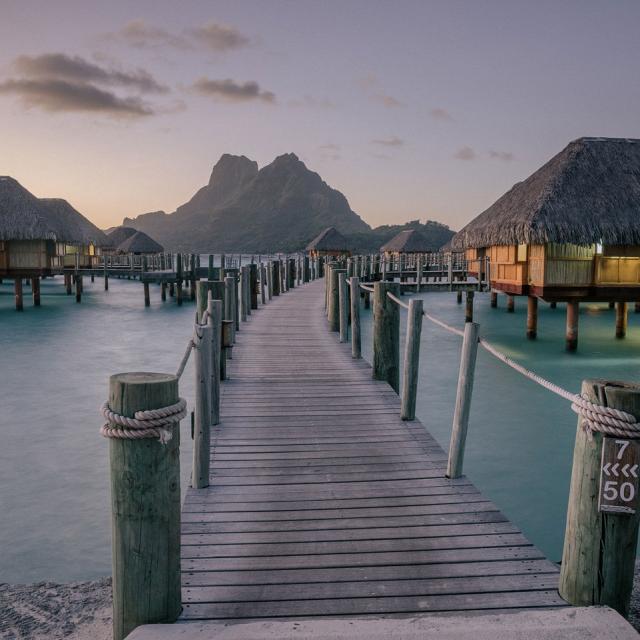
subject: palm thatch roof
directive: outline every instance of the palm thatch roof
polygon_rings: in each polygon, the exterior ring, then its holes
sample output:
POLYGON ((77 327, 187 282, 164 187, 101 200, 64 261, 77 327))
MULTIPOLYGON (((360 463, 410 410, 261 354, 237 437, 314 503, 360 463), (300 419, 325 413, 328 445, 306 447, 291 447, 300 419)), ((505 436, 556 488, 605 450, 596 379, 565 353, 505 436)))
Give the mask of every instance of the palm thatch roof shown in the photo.
POLYGON ((64 200, 40 199, 36 197, 23 187, 13 178, 6 176, 0 176, 0 240, 51 240, 76 244, 87 244, 92 241, 100 245, 107 240, 105 235, 64 200))
POLYGON ((434 248, 422 233, 415 229, 410 229, 401 231, 395 236, 380 247, 380 251, 385 252, 408 253, 423 253, 433 250, 434 248))
POLYGON ((311 241, 306 248, 307 251, 315 250, 316 251, 346 251, 350 250, 350 242, 334 227, 328 227, 311 241))
POLYGON ((119 245, 118 244, 116 251, 124 253, 145 253, 143 254, 160 253, 164 251, 163 247, 149 236, 141 231, 135 231, 135 233, 126 239, 119 245))
POLYGON ((137 230, 131 227, 121 226, 117 226, 106 232, 107 237, 110 247, 116 248, 125 241, 137 233, 137 230))
POLYGON ((558 243, 584 245, 599 243, 614 245, 640 245, 640 139, 582 138, 573 142, 524 181, 516 184, 490 207, 479 215, 454 236, 452 243, 454 249, 476 248, 499 245, 558 243))

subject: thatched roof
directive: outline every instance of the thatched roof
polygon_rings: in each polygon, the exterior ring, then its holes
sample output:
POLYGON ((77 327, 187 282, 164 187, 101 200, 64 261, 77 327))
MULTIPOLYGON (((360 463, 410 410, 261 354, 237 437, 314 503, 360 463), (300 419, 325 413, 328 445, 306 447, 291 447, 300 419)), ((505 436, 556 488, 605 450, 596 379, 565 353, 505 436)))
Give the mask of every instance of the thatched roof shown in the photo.
POLYGON ((100 245, 107 240, 105 235, 64 200, 38 199, 12 178, 7 176, 0 176, 0 240, 51 240, 79 244, 86 244, 91 241, 100 245))
POLYGON ((136 231, 136 232, 117 246, 117 251, 124 253, 160 253, 164 250, 162 246, 142 231, 136 231))
POLYGON ((313 250, 318 251, 348 251, 350 248, 350 244, 342 234, 333 227, 329 227, 323 231, 310 242, 306 248, 307 252, 313 250))
POLYGON ((433 250, 434 248, 422 233, 415 229, 408 229, 400 232, 390 240, 380 247, 380 251, 385 252, 412 253, 423 253, 433 250))
POLYGON ((137 233, 137 230, 131 227, 122 226, 118 226, 107 232, 107 238, 110 246, 115 248, 117 247, 129 238, 137 233))
POLYGON ((454 249, 475 248, 496 245, 559 243, 586 245, 598 243, 640 245, 640 140, 599 138, 582 138, 572 142, 562 151, 524 181, 516 185, 454 236, 452 243, 454 249))
POLYGON ((101 230, 82 215, 64 199, 50 198, 39 199, 47 211, 50 221, 56 226, 58 239, 63 239, 67 240, 67 237, 73 236, 75 242, 83 244, 93 243, 100 247, 108 244, 107 236, 101 230))

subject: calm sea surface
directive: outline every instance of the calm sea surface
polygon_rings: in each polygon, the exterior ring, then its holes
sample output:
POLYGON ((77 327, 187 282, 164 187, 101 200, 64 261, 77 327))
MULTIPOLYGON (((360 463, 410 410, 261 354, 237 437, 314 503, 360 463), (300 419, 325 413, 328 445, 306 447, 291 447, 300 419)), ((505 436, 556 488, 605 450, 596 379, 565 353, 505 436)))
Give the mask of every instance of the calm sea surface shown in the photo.
MULTIPOLYGON (((97 409, 107 396, 109 374, 137 370, 174 372, 190 335, 195 308, 187 301, 180 309, 171 298, 161 303, 159 286, 151 285, 152 308, 144 309, 140 282, 110 279, 110 292, 104 292, 98 277, 94 285, 86 278, 82 304, 65 295, 61 277, 43 282, 41 308, 33 308, 25 294, 25 313, 14 312, 12 283, 0 285, 0 429, 0 582, 27 582, 49 579, 64 581, 92 578, 110 573, 110 534, 107 442, 97 434, 101 421, 97 409)), ((534 385, 481 350, 478 361, 464 471, 553 561, 560 559, 576 420, 567 402, 534 385)), ((540 304, 537 342, 524 340, 526 306, 518 299, 515 314, 507 314, 504 308, 490 309, 487 294, 476 294, 476 318, 483 334, 512 357, 555 382, 577 392, 584 377, 601 377, 634 381, 640 379, 640 317, 630 313, 629 336, 623 341, 614 339, 614 312, 602 305, 582 305, 579 353, 572 355, 563 352, 564 309, 540 304)), ((418 415, 446 449, 451 426, 461 340, 424 320, 418 415)), ((424 293, 425 308, 443 320, 463 327, 463 310, 451 293, 424 293)), ((191 442, 186 419, 182 428, 182 488, 187 485, 191 462, 191 442)), ((193 374, 190 363, 181 381, 181 394, 193 405, 193 374)), ((366 358, 371 358, 370 313, 363 310, 363 346, 366 358)))

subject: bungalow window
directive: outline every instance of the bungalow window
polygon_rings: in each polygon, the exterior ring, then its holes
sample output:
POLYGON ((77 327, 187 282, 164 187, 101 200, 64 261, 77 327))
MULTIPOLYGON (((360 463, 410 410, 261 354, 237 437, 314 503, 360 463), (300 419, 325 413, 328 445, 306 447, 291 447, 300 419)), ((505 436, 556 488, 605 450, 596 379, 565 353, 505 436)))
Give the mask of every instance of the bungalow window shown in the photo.
POLYGON ((519 244, 517 247, 517 262, 526 262, 527 260, 527 253, 528 245, 526 244, 519 244))

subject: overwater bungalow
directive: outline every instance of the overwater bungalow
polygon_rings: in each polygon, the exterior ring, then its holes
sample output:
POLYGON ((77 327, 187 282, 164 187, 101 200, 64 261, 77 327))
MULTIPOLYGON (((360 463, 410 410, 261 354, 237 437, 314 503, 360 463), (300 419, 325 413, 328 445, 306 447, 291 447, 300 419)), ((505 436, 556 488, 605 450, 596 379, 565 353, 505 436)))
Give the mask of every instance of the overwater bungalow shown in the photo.
POLYGON ((17 308, 22 308, 22 280, 31 277, 35 302, 39 305, 39 278, 62 272, 65 266, 90 266, 92 258, 99 254, 99 247, 107 240, 105 235, 64 200, 37 198, 11 177, 1 176, 0 181, 0 277, 9 277, 15 279, 17 308))
POLYGON ((380 247, 380 252, 385 254, 386 257, 397 257, 401 255, 414 254, 420 254, 435 250, 437 247, 432 246, 424 235, 415 229, 411 229, 402 231, 380 247))
POLYGON ((323 231, 310 242, 306 248, 311 258, 322 256, 345 257, 351 256, 351 243, 334 227, 329 227, 323 231))
POLYGON ((120 244, 121 244, 137 233, 137 230, 131 227, 122 226, 118 226, 107 232, 108 247, 105 248, 105 253, 112 254, 116 252, 120 244))
POLYGON ((524 181, 517 184, 453 237, 453 249, 465 250, 471 271, 481 274, 485 264, 488 265, 493 305, 498 291, 508 294, 508 308, 513 309, 514 296, 528 296, 527 336, 534 339, 537 331, 537 304, 539 298, 552 303, 559 301, 567 302, 567 348, 574 351, 577 346, 579 302, 597 301, 617 302, 616 335, 623 338, 626 330, 627 302, 640 300, 640 139, 582 138, 573 142, 524 181))
POLYGON ((116 253, 133 254, 137 255, 144 254, 156 254, 164 252, 162 245, 161 245, 145 233, 141 231, 135 231, 135 233, 130 236, 117 246, 116 253))

